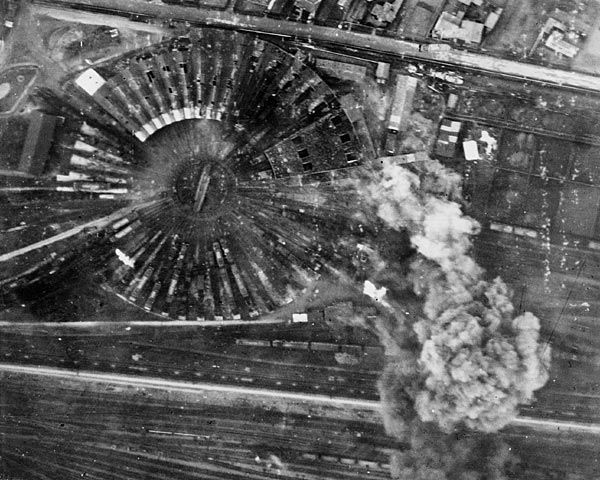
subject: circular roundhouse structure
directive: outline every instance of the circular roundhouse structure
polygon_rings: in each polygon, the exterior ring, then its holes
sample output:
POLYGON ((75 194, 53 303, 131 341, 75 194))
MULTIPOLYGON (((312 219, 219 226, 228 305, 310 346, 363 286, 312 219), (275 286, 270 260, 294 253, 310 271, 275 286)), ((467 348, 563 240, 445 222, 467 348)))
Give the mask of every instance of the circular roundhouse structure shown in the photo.
POLYGON ((52 153, 38 175, 22 178, 3 192, 7 209, 4 228, 8 240, 0 253, 4 270, 0 283, 6 305, 26 302, 34 290, 44 292, 82 268, 91 270, 101 286, 156 317, 183 320, 254 320, 292 301, 312 279, 347 267, 361 238, 370 234, 353 210, 354 192, 343 183, 366 159, 353 123, 334 92, 304 61, 303 55, 291 53, 249 34, 204 29, 69 75, 60 92, 40 91, 40 95, 64 121, 56 129, 52 153))

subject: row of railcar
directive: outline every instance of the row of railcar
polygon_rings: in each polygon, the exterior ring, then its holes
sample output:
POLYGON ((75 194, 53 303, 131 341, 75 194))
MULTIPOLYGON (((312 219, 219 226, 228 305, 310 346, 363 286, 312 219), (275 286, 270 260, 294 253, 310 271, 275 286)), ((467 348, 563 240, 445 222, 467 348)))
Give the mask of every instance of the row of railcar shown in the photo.
POLYGON ((303 350, 317 352, 323 352, 346 353, 356 355, 384 355, 383 347, 371 345, 360 345, 340 344, 324 342, 308 341, 294 341, 277 339, 273 340, 263 339, 238 338, 235 343, 240 346, 252 347, 281 348, 297 350, 303 350))

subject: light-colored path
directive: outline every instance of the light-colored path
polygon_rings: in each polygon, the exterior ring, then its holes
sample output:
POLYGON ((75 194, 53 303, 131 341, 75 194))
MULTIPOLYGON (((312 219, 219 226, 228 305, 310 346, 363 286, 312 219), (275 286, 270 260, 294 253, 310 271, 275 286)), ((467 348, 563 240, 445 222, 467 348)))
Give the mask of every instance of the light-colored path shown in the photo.
MULTIPOLYGON (((236 398, 245 399, 253 397, 260 401, 262 399, 269 401, 276 400, 296 402, 321 406, 341 407, 350 410, 369 410, 375 412, 380 412, 380 402, 352 398, 310 394, 273 390, 224 385, 167 380, 158 378, 134 376, 86 371, 76 371, 64 369, 20 365, 0 363, 0 372, 47 377, 58 379, 100 383, 129 387, 152 388, 200 395, 210 392, 225 394, 229 399, 236 398)), ((548 430, 556 432, 564 432, 583 433, 600 435, 600 425, 540 419, 525 417, 518 417, 510 425, 514 427, 527 427, 539 430, 548 430)))
MULTIPOLYGON (((388 55, 405 55, 442 62, 450 66, 473 68, 496 74, 556 85, 600 92, 600 77, 574 72, 560 70, 454 49, 448 52, 419 52, 417 43, 326 27, 261 17, 236 14, 229 11, 222 12, 198 7, 185 7, 149 2, 145 0, 94 0, 93 5, 122 14, 139 14, 166 21, 186 21, 195 24, 267 33, 306 40, 311 39, 318 42, 329 42, 388 55)), ((67 8, 72 5, 90 6, 89 0, 48 0, 43 3, 51 3, 58 7, 67 8)), ((45 6, 47 15, 65 15, 58 9, 45 6)), ((70 14, 77 16, 79 12, 71 10, 70 14)), ((110 24, 110 16, 106 16, 106 21, 110 24)))
POLYGON ((0 255, 0 262, 4 262, 20 256, 74 236, 86 229, 98 228, 102 228, 134 211, 148 207, 159 202, 161 200, 152 200, 152 201, 120 209, 111 214, 85 223, 77 226, 46 239, 34 243, 10 252, 0 255))
POLYGON ((162 321, 158 320, 136 321, 112 321, 108 322, 90 321, 64 322, 18 322, 0 321, 0 329, 3 331, 23 331, 23 329, 34 331, 49 328, 81 330, 104 327, 117 329, 121 327, 125 328, 130 327, 164 327, 168 328, 179 327, 229 326, 240 325, 272 324, 289 323, 289 318, 270 318, 268 319, 254 319, 250 321, 244 320, 206 320, 202 321, 186 320, 176 320, 162 321))
POLYGON ((336 397, 263 389, 239 387, 235 386, 167 380, 158 378, 122 375, 118 374, 100 373, 88 371, 77 371, 54 368, 16 365, 12 364, 0 364, 0 372, 7 372, 25 375, 43 376, 59 379, 106 383, 119 386, 155 388, 186 393, 194 393, 201 394, 207 392, 219 392, 225 394, 229 397, 254 397, 284 400, 322 405, 327 405, 357 409, 379 410, 379 402, 341 397, 336 397))

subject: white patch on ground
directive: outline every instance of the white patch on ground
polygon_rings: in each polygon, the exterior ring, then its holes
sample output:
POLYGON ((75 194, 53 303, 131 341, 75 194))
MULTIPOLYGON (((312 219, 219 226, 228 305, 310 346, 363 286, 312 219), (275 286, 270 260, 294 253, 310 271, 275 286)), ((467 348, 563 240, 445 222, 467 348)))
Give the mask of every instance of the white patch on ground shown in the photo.
POLYGON ((491 156, 497 149, 497 140, 489 134, 486 130, 482 130, 481 134, 480 141, 486 144, 486 155, 491 156))
POLYGON ((7 96, 9 93, 11 89, 11 87, 9 83, 3 83, 1 84, 0 85, 0 99, 1 99, 7 96))
POLYGON ((120 261, 126 265, 132 268, 134 267, 134 261, 127 255, 119 249, 116 249, 115 252, 120 261))
POLYGON ((387 291, 386 287, 377 288, 373 283, 368 280, 367 279, 364 283, 363 293, 371 298, 377 302, 389 308, 389 303, 385 299, 387 291))

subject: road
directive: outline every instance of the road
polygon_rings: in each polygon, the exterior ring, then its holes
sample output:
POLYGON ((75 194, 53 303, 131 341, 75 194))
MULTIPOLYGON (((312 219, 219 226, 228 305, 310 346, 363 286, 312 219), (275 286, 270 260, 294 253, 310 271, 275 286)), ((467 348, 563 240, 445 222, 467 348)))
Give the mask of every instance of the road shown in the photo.
MULTIPOLYGON (((180 388, 165 388, 162 384, 149 386, 122 375, 118 384, 105 378, 86 379, 74 373, 59 376, 38 374, 35 367, 28 372, 0 368, 3 411, 0 421, 0 442, 3 446, 0 469, 11 478, 56 479, 86 478, 101 480, 121 478, 147 480, 157 478, 238 480, 285 479, 321 480, 326 479, 389 479, 388 453, 407 446, 384 435, 374 401, 366 405, 369 410, 345 404, 323 404, 321 399, 311 395, 308 401, 246 394, 245 389, 190 391, 187 384, 180 388)), ((525 464, 526 478, 546 480, 547 469, 586 474, 578 478, 599 478, 594 464, 598 451, 597 433, 588 429, 568 430, 569 425, 557 422, 531 422, 525 418, 500 433, 525 464)))
MULTIPOLYGON (((0 328, 9 328, 17 325, 21 328, 35 327, 46 328, 55 328, 57 327, 76 330, 106 326, 106 322, 94 321, 62 322, 18 322, 17 324, 14 322, 0 321, 0 328)), ((174 320, 170 321, 152 320, 142 320, 138 321, 118 321, 110 322, 116 327, 146 326, 153 327, 166 327, 170 329, 174 327, 185 326, 190 326, 190 321, 186 320, 174 320)), ((203 326, 222 326, 243 325, 248 322, 244 320, 224 320, 220 321, 216 320, 210 321, 205 320, 197 324, 203 326)), ((256 324, 274 324, 289 323, 289 318, 276 318, 264 319, 260 318, 256 320, 251 321, 256 324)))
POLYGON ((0 370, 3 392, 3 414, 0 420, 0 441, 2 448, 0 470, 11 478, 58 479, 84 478, 101 480, 123 478, 145 480, 156 478, 239 480, 246 479, 361 479, 366 474, 375 479, 389 479, 388 448, 402 448, 401 444, 386 436, 376 416, 358 417, 359 411, 353 409, 350 417, 347 406, 307 404, 303 401, 261 397, 257 399, 230 391, 189 391, 188 387, 174 388, 114 380, 108 381, 74 376, 32 375, 0 370))
MULTIPOLYGON (((166 21, 186 21, 192 24, 203 25, 261 33, 306 40, 313 42, 324 42, 355 48, 358 52, 377 52, 384 55, 405 56, 426 61, 432 61, 456 68, 466 68, 503 76, 590 91, 600 92, 600 77, 539 66, 456 49, 442 52, 419 52, 419 44, 412 42, 309 24, 305 24, 276 19, 236 14, 230 11, 219 11, 200 8, 183 7, 139 0, 67 0, 51 0, 37 3, 51 4, 57 7, 67 8, 76 7, 84 10, 109 11, 121 16, 139 15, 166 21)), ((65 15, 60 10, 47 6, 43 12, 49 15, 65 15)), ((78 12, 73 12, 75 21, 78 12)))
MULTIPOLYGON (((122 334, 111 336, 101 334, 86 337, 82 330, 49 336, 43 335, 24 336, 5 333, 0 341, 0 352, 4 361, 25 366, 44 366, 51 369, 70 369, 112 375, 130 375, 147 379, 158 378, 187 382, 237 386, 304 394, 315 394, 375 401, 379 398, 376 385, 382 354, 367 354, 353 357, 359 365, 342 365, 337 362, 334 351, 314 351, 269 347, 249 347, 235 344, 236 333, 218 335, 203 335, 200 330, 190 330, 177 333, 172 331, 154 330, 161 338, 160 344, 155 344, 156 337, 147 333, 122 334), (183 338, 187 334, 190 340, 183 338)), ((261 327, 252 324, 254 330, 261 327)), ((287 338, 284 333, 279 338, 287 338)))
POLYGON ((100 229, 121 218, 137 210, 146 208, 159 202, 159 200, 153 200, 145 203, 138 204, 120 209, 115 212, 103 217, 84 223, 46 239, 34 243, 10 252, 0 255, 0 263, 8 261, 34 251, 75 236, 87 229, 100 229))
MULTIPOLYGON (((0 360, 13 364, 75 369, 101 373, 166 379, 310 394, 317 394, 377 401, 379 397, 376 385, 384 363, 382 351, 373 346, 374 340, 357 331, 349 335, 345 332, 328 332, 323 325, 281 324, 274 330, 271 325, 246 324, 231 326, 222 330, 192 322, 177 327, 165 328, 149 326, 101 324, 88 328, 66 324, 55 326, 19 324, 0 328, 0 360), (347 352, 356 364, 339 364, 338 352, 347 352), (259 339, 267 345, 253 346, 237 344, 240 339, 259 339)), ((553 348, 554 356, 548 384, 536 394, 536 401, 531 405, 522 405, 521 414, 539 420, 556 420, 586 424, 600 423, 598 368, 583 357, 577 361, 572 358, 562 340, 557 340, 553 348)), ((560 333, 562 339, 568 333, 560 333)))
POLYGON ((23 374, 50 377, 58 379, 77 379, 83 382, 93 382, 108 383, 124 387, 153 388, 203 395, 209 392, 216 392, 227 395, 230 400, 239 399, 257 398, 260 405, 264 399, 296 403, 306 403, 342 407, 346 409, 379 411, 380 406, 379 402, 350 398, 298 393, 293 392, 203 383, 195 383, 154 378, 71 370, 42 367, 37 367, 7 364, 3 363, 0 367, 0 371, 23 374))
MULTIPOLYGON (((272 408, 284 408, 285 412, 296 411, 303 411, 306 405, 324 406, 342 408, 347 412, 359 412, 362 417, 369 411, 378 413, 380 409, 380 402, 352 398, 290 392, 282 391, 203 383, 197 383, 115 374, 100 373, 88 371, 80 371, 43 367, 26 366, 2 363, 0 367, 0 372, 43 377, 59 380, 76 380, 81 382, 109 384, 122 387, 133 388, 152 388, 204 396, 217 394, 224 395, 232 402, 244 400, 256 405, 265 407, 268 403, 272 408)), ((600 435, 600 425, 532 418, 521 416, 512 421, 511 426, 556 431, 570 432, 600 435)))
POLYGON ((600 425, 584 424, 573 422, 535 419, 527 417, 518 417, 510 424, 513 426, 522 426, 537 429, 542 429, 556 431, 587 433, 596 435, 600 435, 600 425))

